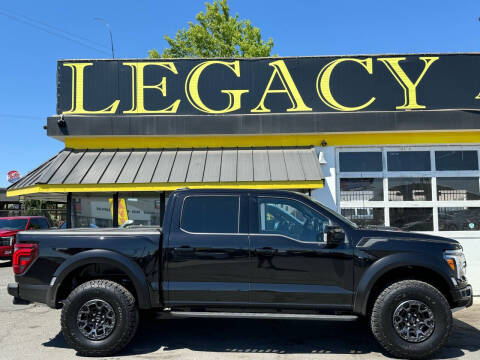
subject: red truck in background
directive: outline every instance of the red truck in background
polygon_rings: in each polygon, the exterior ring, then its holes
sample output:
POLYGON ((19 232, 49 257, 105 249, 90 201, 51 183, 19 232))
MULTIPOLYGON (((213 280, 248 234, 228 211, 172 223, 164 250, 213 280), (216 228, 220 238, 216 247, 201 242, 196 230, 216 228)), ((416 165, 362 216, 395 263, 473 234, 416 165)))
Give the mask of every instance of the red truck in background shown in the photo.
POLYGON ((10 260, 12 257, 14 243, 15 245, 16 236, 19 231, 43 229, 47 229, 50 227, 47 219, 42 216, 17 216, 13 217, 0 217, 0 260, 10 260))

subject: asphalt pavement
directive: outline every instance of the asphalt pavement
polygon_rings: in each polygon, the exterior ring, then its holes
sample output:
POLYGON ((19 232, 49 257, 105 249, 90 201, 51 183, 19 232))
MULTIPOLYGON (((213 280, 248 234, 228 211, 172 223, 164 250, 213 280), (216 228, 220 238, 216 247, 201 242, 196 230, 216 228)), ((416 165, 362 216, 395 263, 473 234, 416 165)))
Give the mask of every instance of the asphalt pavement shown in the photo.
MULTIPOLYGON (((390 357, 382 352, 365 323, 361 321, 348 322, 282 320, 212 319, 181 319, 155 320, 147 317, 142 320, 137 334, 128 348, 121 354, 110 359, 156 359, 209 360, 250 359, 260 360, 283 359, 287 360, 308 359, 385 359, 390 357)), ((46 359, 50 360, 79 358, 74 351, 67 346, 60 331, 60 311, 50 309, 42 304, 13 305, 11 297, 6 292, 7 283, 13 281, 12 271, 8 263, 0 261, 0 359, 11 360, 46 359)), ((448 343, 435 358, 442 359, 456 358, 468 360, 480 359, 480 305, 478 301, 472 308, 454 313, 454 327, 448 343)))

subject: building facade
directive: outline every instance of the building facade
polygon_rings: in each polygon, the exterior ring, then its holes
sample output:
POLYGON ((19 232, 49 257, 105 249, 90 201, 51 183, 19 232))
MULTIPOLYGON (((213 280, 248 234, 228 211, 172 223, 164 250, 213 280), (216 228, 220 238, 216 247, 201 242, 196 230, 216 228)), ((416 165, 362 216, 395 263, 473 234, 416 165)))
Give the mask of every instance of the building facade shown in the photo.
POLYGON ((477 245, 480 235, 480 54, 423 54, 405 55, 237 59, 67 60, 58 62, 57 114, 47 119, 47 135, 64 142, 65 149, 10 187, 7 194, 14 196, 50 197, 68 203, 67 224, 72 227, 107 227, 133 223, 139 225, 161 225, 163 212, 170 192, 180 187, 205 188, 281 188, 305 192, 359 224, 433 233, 458 239, 465 249, 475 294, 480 294, 480 253, 477 245))

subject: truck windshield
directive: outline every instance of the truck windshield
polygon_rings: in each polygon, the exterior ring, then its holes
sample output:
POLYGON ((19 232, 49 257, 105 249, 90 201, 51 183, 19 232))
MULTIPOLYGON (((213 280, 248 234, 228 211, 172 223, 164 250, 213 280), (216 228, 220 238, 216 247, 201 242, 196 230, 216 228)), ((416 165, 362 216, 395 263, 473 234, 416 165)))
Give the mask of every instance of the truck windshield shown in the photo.
POLYGON ((0 219, 0 229, 11 230, 25 230, 26 225, 27 223, 27 219, 0 219))
POLYGON ((326 211, 331 214, 331 215, 340 219, 351 226, 356 229, 359 227, 358 225, 342 215, 325 206, 318 201, 312 198, 305 195, 303 195, 321 207, 326 211))

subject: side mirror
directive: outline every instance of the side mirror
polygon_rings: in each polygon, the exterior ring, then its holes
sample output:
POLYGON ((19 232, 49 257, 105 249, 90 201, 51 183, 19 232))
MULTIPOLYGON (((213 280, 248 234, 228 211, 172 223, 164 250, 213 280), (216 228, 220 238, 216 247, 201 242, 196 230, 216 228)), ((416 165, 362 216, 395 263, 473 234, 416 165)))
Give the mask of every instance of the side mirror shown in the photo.
POLYGON ((345 234, 342 228, 338 226, 328 226, 328 225, 324 227, 324 236, 327 247, 332 248, 337 247, 339 244, 344 243, 345 239, 345 234))

